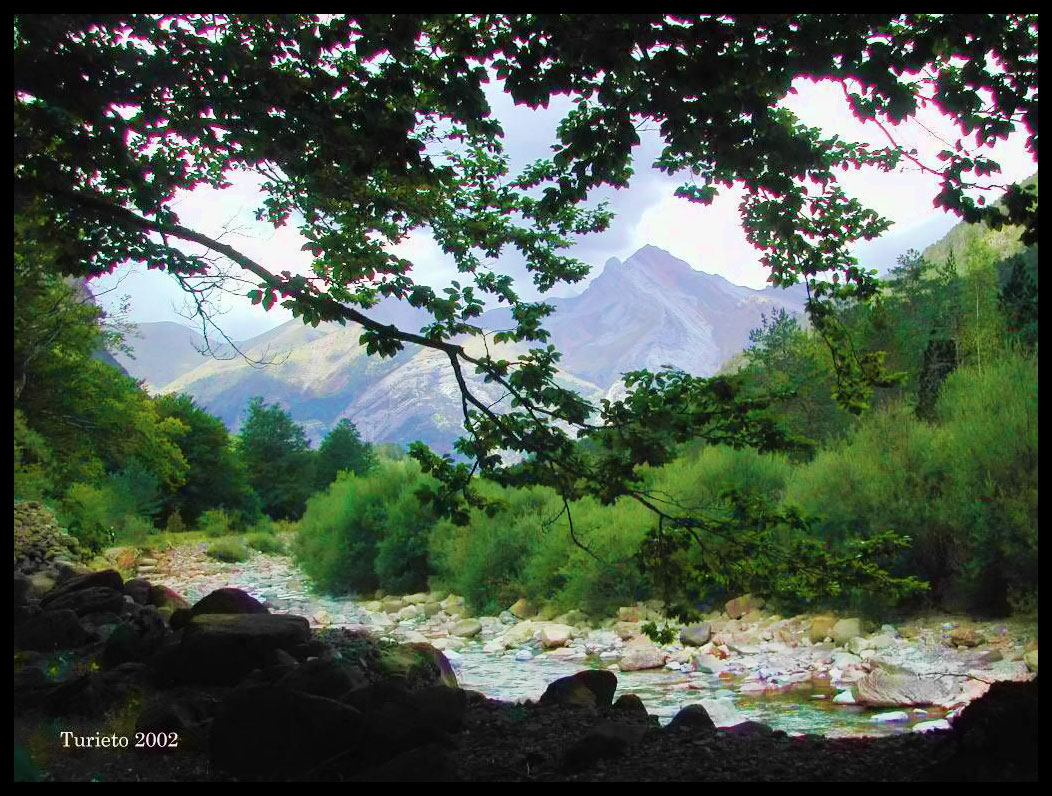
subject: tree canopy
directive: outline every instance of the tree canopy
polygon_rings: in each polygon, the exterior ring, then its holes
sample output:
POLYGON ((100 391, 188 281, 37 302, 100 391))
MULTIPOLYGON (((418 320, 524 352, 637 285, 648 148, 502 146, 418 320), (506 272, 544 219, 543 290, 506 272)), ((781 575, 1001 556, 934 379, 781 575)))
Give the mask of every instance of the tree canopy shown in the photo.
POLYGON ((588 267, 562 254, 576 235, 604 229, 612 220, 605 206, 587 206, 595 188, 628 186, 640 124, 656 126, 665 144, 653 167, 685 179, 678 195, 705 205, 724 187, 743 187, 742 225, 777 285, 807 282, 809 318, 833 351, 838 403, 858 413, 875 386, 889 382, 879 354, 853 348, 835 314, 835 300, 868 299, 878 283, 848 252, 853 242, 879 236, 890 224, 842 190, 836 174, 850 168, 892 169, 914 155, 893 142, 880 149, 825 136, 777 105, 799 76, 840 81, 856 117, 894 125, 934 102, 958 124, 962 138, 941 153, 939 165, 917 164, 942 176, 934 203, 974 222, 1022 224, 1024 243, 1037 241, 1037 195, 1011 185, 999 206, 972 195, 1000 170, 980 149, 1023 127, 1031 153, 1037 154, 1037 16, 1007 14, 537 15, 302 15, 17 15, 14 24, 15 214, 34 219, 19 244, 29 248, 60 240, 53 254, 62 273, 91 277, 133 259, 186 282, 218 275, 217 254, 257 284, 249 295, 266 309, 279 302, 307 323, 359 323, 368 353, 390 356, 410 344, 445 353, 462 392, 465 435, 456 448, 471 464, 457 464, 416 445, 412 453, 442 485, 430 494, 440 512, 463 519, 470 505, 486 507, 470 483, 476 471, 500 478, 503 450, 525 456, 530 479, 553 486, 568 500, 588 493, 606 502, 626 495, 649 506, 667 527, 693 528, 695 521, 678 507, 658 505, 642 486, 638 467, 667 461, 675 445, 694 436, 770 450, 793 443, 766 415, 764 399, 744 395, 736 378, 695 379, 679 372, 627 374, 628 397, 596 407, 554 381, 559 357, 542 325, 552 306, 523 300, 498 258, 510 250, 520 251, 539 290, 583 278, 588 267), (297 224, 314 259, 309 276, 260 261, 179 222, 176 192, 204 185, 222 189, 243 170, 263 178, 262 221, 297 224), (512 174, 483 87, 494 74, 517 102, 536 107, 563 93, 575 103, 560 125, 551 156, 512 174), (464 276, 442 291, 413 280, 413 263, 389 250, 413 231, 428 231, 464 276), (487 333, 474 323, 487 301, 510 304, 515 326, 491 338, 537 345, 515 360, 467 354, 462 340, 487 333), (382 324, 368 314, 379 298, 392 296, 429 311, 434 320, 416 332, 382 324), (464 373, 473 372, 505 389, 510 408, 496 409, 473 395, 464 373), (209 254, 192 254, 186 244, 203 245, 209 254))

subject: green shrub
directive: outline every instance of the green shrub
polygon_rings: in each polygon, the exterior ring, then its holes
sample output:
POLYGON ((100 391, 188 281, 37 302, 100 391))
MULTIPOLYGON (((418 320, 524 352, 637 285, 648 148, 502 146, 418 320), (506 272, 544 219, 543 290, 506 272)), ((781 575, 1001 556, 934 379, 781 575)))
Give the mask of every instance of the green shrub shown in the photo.
POLYGON ((261 532, 247 534, 245 540, 250 547, 265 554, 281 555, 285 553, 285 545, 271 533, 261 532))
POLYGON ((208 556, 217 560, 230 563, 245 561, 251 556, 251 552, 239 538, 234 536, 229 536, 218 539, 210 544, 205 552, 208 556))
POLYGON ((116 535, 116 541, 121 544, 139 546, 143 545, 152 534, 156 533, 156 529, 150 520, 139 515, 125 515, 121 522, 116 535))
POLYGON ((984 367, 963 367, 946 379, 936 406, 937 426, 919 421, 905 404, 893 405, 866 418, 850 440, 833 449, 821 452, 810 465, 796 469, 789 481, 784 500, 819 518, 812 527, 816 534, 834 545, 851 538, 867 538, 887 527, 912 538, 912 548, 901 556, 896 569, 901 574, 914 574, 931 583, 933 597, 945 608, 1005 613, 1010 610, 1009 597, 1025 602, 1025 594, 1037 588, 1037 362, 1021 354, 1005 352, 984 367))
POLYGON ((170 533, 183 533, 187 531, 187 527, 179 510, 174 510, 168 517, 166 521, 166 531, 170 533))
POLYGON ((198 529, 210 538, 219 538, 227 535, 232 531, 231 523, 231 519, 227 513, 221 509, 214 509, 203 512, 198 522, 198 529))
POLYGON ((341 473, 325 492, 312 496, 300 524, 293 550, 303 569, 320 588, 331 593, 368 592, 382 585, 385 589, 424 588, 427 569, 427 537, 433 524, 431 513, 414 497, 416 491, 431 480, 421 474, 418 464, 412 460, 397 461, 384 459, 367 476, 341 473))
POLYGON ((98 487, 83 483, 75 483, 70 486, 61 505, 60 514, 61 524, 80 541, 96 552, 112 544, 116 534, 117 527, 124 515, 122 501, 107 487, 98 487))

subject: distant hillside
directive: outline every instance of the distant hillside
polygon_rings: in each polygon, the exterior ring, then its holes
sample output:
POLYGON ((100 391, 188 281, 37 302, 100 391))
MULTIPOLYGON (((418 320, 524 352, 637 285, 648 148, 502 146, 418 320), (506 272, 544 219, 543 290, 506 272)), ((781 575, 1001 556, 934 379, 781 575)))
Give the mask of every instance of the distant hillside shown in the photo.
MULTIPOLYGON (((1023 252, 1025 248, 1019 239, 1021 231, 1019 227, 1006 226, 997 231, 984 225, 959 223, 944 237, 924 250, 923 254, 930 262, 945 263, 951 251, 955 253, 959 268, 968 269, 968 263, 963 261, 960 256, 962 252, 989 252, 994 258, 999 260, 1023 252)), ((1022 183, 1022 187, 1038 186, 1038 174, 1036 173, 1022 183)))

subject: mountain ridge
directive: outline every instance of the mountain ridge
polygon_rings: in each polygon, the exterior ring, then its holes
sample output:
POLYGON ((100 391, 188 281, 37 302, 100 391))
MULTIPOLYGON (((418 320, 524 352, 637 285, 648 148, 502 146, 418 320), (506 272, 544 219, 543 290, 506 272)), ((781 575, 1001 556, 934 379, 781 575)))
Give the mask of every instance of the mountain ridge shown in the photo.
MULTIPOLYGON (((356 424, 366 441, 405 443, 419 438, 446 453, 461 430, 462 417, 459 395, 445 356, 431 351, 404 351, 388 361, 366 356, 357 341, 362 329, 356 324, 310 327, 293 320, 237 345, 252 359, 277 358, 278 364, 256 369, 242 359, 199 361, 166 383, 148 382, 156 392, 187 392, 236 432, 247 401, 256 394, 285 407, 315 443, 344 416, 356 424)), ((708 376, 748 344, 748 331, 759 326, 761 313, 803 310, 803 290, 768 288, 760 290, 735 285, 723 277, 697 270, 657 246, 645 246, 623 261, 610 257, 597 277, 577 296, 549 299, 555 310, 545 323, 562 355, 560 378, 592 400, 611 392, 625 371, 673 365, 700 377, 708 376)), ((370 316, 414 331, 427 322, 428 314, 389 299, 372 310, 370 316)), ((512 327, 510 308, 498 308, 483 313, 478 322, 486 331, 512 327)), ((486 402, 500 402, 500 391, 474 378, 471 386, 486 402)), ((512 359, 536 344, 508 345, 500 355, 512 359)), ((124 357, 123 365, 138 377, 144 363, 124 357)), ((187 330, 182 326, 172 345, 185 345, 187 330)), ((467 345, 482 347, 481 341, 473 338, 467 345)))

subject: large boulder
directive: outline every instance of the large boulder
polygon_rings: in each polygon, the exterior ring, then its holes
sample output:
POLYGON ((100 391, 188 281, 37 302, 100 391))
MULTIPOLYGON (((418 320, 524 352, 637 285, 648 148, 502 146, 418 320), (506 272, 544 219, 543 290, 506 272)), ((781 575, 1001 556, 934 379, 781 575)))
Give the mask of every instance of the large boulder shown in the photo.
POLYGON ((409 643, 382 650, 379 662, 380 671, 384 675, 400 679, 409 689, 421 688, 436 685, 443 685, 454 688, 458 687, 457 679, 449 662, 443 653, 428 643, 409 643))
POLYGON ((854 686, 854 695, 857 703, 876 707, 939 704, 954 695, 957 689, 942 684, 939 680, 931 677, 924 678, 907 672, 891 672, 878 667, 860 679, 854 686))
POLYGON ((365 686, 368 681, 366 674, 358 667, 341 661, 314 659, 301 664, 278 681, 277 685, 284 688, 333 699, 338 699, 351 690, 365 686))
POLYGON ((235 690, 228 696, 213 723, 210 735, 210 759, 213 766, 242 780, 259 781, 294 780, 317 774, 315 768, 345 752, 353 752, 366 732, 364 717, 356 709, 326 698, 273 686, 257 686, 235 690))
POLYGON ((540 700, 540 704, 566 704, 570 705, 608 707, 612 704, 613 696, 617 686, 617 678, 613 673, 607 670, 588 669, 553 681, 545 691, 540 700))
POLYGON ((49 607, 57 600, 71 593, 88 589, 104 588, 123 593, 123 581, 117 570, 109 569, 76 577, 66 581, 53 589, 41 599, 42 607, 49 607))
POLYGON ((272 653, 279 649, 289 650, 307 641, 311 635, 308 621, 301 616, 261 614, 203 614, 192 618, 185 628, 180 641, 165 648, 158 655, 155 665, 163 680, 211 685, 234 685, 250 672, 274 662, 272 653))
POLYGON ((110 613, 118 613, 123 610, 125 603, 123 592, 104 586, 98 586, 79 589, 50 598, 46 602, 42 601, 42 605, 45 609, 55 611, 67 609, 72 610, 80 617, 91 614, 110 613))
POLYGON ((929 768, 921 778, 926 781, 1037 781, 1039 753, 1039 719, 1038 686, 1036 679, 1027 683, 998 682, 993 684, 984 696, 968 705, 952 724, 953 753, 929 768))
POLYGON ((109 668, 128 662, 143 662, 160 650, 165 640, 167 631, 164 621, 156 608, 132 606, 135 610, 125 620, 115 627, 106 640, 102 657, 103 665, 109 668))
POLYGON ((247 593, 240 589, 227 587, 214 590, 192 606, 190 610, 194 616, 209 614, 269 614, 268 610, 264 605, 247 593))
POLYGON ((527 619, 536 615, 537 609, 524 598, 519 598, 508 610, 511 614, 518 619, 527 619))
POLYGON ((150 587, 148 599, 148 603, 160 609, 167 609, 171 611, 182 610, 188 610, 190 606, 187 600, 179 594, 170 588, 159 584, 155 584, 150 587))

